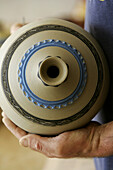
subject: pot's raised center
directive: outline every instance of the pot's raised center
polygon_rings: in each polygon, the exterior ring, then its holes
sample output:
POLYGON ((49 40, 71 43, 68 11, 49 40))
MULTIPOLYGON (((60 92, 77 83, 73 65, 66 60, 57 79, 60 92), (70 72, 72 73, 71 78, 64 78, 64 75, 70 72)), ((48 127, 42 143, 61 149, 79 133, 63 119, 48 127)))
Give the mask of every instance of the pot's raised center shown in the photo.
POLYGON ((44 59, 44 60, 40 62, 39 67, 38 75, 40 79, 45 85, 52 86, 58 86, 63 83, 66 79, 68 75, 68 67, 66 63, 59 57, 58 56, 56 57, 48 57, 44 59))

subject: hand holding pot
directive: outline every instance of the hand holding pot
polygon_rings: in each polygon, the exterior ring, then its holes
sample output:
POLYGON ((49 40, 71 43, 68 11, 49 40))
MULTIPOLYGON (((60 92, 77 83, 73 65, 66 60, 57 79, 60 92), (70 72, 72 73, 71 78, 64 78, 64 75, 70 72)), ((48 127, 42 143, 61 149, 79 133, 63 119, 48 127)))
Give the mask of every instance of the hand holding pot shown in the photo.
MULTIPOLYGON (((112 131, 113 127, 113 122, 108 123, 103 125, 100 125, 96 122, 91 122, 87 125, 80 129, 66 132, 60 134, 54 137, 44 137, 37 135, 27 133, 23 130, 17 126, 3 113, 3 121, 7 128, 18 138, 21 145, 31 148, 31 149, 42 153, 49 157, 63 158, 82 157, 98 157, 112 155, 113 153, 112 143, 113 143, 112 131)), ((13 26, 14 30, 10 32, 13 32, 18 29, 17 28, 18 26, 13 26)))
POLYGON ((113 141, 113 137, 112 133, 113 129, 113 122, 108 123, 103 125, 100 125, 96 122, 91 122, 86 126, 83 128, 77 130, 66 132, 54 137, 44 137, 37 135, 32 134, 28 134, 24 131, 11 122, 4 113, 2 113, 3 117, 3 121, 6 126, 17 138, 22 146, 27 147, 38 152, 42 153, 48 157, 57 158, 64 158, 83 157, 99 157, 108 156, 113 154, 113 149, 112 145, 113 141))

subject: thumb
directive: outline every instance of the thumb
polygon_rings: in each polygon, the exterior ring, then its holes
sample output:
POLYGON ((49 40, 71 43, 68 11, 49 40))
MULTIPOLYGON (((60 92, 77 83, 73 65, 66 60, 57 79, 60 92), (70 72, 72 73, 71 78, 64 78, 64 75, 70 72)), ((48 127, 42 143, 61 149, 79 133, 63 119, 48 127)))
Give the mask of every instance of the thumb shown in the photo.
POLYGON ((55 156, 56 154, 56 147, 57 143, 55 139, 51 137, 42 137, 38 135, 28 134, 30 135, 27 135, 23 137, 19 140, 20 145, 22 145, 22 146, 31 148, 33 150, 40 152, 49 157, 57 157, 55 156))

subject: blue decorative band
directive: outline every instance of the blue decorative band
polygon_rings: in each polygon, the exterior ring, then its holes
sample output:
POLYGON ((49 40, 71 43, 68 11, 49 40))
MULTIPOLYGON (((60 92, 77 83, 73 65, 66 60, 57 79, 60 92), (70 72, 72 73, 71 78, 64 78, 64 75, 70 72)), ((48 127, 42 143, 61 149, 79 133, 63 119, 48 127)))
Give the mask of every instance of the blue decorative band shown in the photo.
POLYGON ((86 65, 84 60, 80 53, 73 47, 69 44, 63 41, 50 39, 51 40, 45 40, 38 43, 32 46, 25 54, 22 58, 20 63, 19 64, 18 75, 18 79, 19 83, 24 95, 32 102, 36 105, 42 107, 42 108, 55 109, 59 109, 63 107, 65 107, 69 104, 72 104, 82 93, 85 87, 87 79, 87 74, 86 65), (74 56, 78 63, 80 71, 80 79, 76 89, 75 90, 72 94, 65 98, 61 100, 55 101, 50 101, 44 100, 40 98, 33 93, 29 87, 27 83, 25 74, 26 70, 27 63, 28 63, 30 58, 31 58, 33 54, 41 49, 50 46, 56 46, 62 48, 63 48, 68 51, 74 56))

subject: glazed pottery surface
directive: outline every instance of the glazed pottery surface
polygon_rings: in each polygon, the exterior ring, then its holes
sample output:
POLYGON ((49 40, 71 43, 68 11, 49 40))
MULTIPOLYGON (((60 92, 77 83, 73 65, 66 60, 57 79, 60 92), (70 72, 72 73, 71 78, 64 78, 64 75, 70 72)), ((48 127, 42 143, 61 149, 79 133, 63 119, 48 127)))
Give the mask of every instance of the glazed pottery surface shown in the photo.
POLYGON ((94 38, 88 33, 80 27, 70 22, 58 19, 46 19, 38 21, 25 25, 9 37, 3 45, 0 50, 0 105, 9 118, 18 126, 31 133, 35 133, 45 135, 55 135, 60 133, 66 131, 82 127, 83 126, 90 121, 101 108, 106 98, 109 84, 109 78, 108 69, 103 51, 102 50, 94 38))

